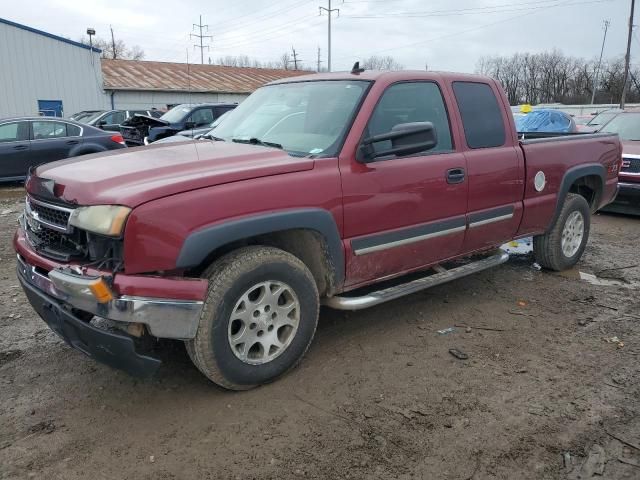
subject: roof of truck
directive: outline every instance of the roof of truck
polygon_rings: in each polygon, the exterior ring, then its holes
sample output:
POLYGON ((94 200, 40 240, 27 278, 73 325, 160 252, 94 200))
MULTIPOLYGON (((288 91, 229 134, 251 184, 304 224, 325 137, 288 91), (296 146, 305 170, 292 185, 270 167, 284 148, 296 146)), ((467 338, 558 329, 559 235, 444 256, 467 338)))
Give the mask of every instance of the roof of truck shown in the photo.
POLYGON ((356 80, 375 81, 385 78, 394 81, 398 81, 408 79, 432 79, 436 78, 443 79, 477 81, 487 82, 492 80, 488 77, 475 74, 433 71, 413 70, 388 71, 370 70, 366 70, 359 73, 351 73, 350 71, 302 75, 291 78, 285 78, 276 80, 269 83, 269 85, 285 83, 321 80, 356 80))

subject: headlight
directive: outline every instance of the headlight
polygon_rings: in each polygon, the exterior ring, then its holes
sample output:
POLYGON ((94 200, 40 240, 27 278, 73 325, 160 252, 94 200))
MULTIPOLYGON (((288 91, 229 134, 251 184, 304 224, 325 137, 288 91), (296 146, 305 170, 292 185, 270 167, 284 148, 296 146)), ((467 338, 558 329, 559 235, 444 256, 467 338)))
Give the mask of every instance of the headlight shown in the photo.
POLYGON ((96 206, 78 207, 71 214, 69 220, 69 224, 82 229, 99 234, 116 237, 121 235, 127 218, 132 209, 123 206, 101 205, 96 206))

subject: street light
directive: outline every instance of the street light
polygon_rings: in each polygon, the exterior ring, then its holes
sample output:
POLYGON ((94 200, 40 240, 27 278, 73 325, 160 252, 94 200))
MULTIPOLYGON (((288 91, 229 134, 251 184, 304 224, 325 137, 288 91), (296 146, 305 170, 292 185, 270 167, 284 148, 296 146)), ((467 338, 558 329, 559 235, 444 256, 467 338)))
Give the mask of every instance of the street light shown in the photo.
POLYGON ((87 33, 89 36, 89 40, 91 48, 92 46, 92 36, 96 34, 95 29, 91 28, 87 28, 86 34, 87 33))

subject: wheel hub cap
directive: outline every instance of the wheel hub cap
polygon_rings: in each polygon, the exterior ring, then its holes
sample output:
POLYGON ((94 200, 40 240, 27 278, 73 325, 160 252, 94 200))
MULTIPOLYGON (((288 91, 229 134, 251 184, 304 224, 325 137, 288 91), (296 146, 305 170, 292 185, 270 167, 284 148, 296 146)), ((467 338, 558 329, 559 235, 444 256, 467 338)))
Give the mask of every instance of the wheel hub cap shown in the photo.
POLYGON ((283 353, 290 345, 298 329, 300 317, 300 305, 297 296, 291 287, 283 282, 273 281, 267 281, 255 285, 248 289, 235 304, 230 319, 228 327, 228 338, 229 344, 236 357, 248 364, 257 365, 267 363, 273 360, 283 353))
POLYGON ((567 218, 562 232, 561 245, 563 254, 568 258, 573 257, 577 252, 581 246, 584 235, 584 218, 581 212, 573 211, 567 218))

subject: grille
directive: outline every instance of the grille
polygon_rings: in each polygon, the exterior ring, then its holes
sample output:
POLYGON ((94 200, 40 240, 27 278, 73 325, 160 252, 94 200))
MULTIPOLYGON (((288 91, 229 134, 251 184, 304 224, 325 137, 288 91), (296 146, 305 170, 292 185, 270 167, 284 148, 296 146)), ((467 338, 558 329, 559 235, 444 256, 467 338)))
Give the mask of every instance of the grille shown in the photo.
POLYGON ((36 248, 42 251, 43 254, 57 259, 66 260, 74 256, 82 254, 82 250, 70 239, 69 235, 53 230, 42 225, 39 229, 34 230, 27 226, 26 232, 29 239, 36 248))
POLYGON ((38 218, 47 223, 66 229, 69 220, 70 212, 56 209, 28 200, 31 210, 37 213, 38 218))
POLYGON ((640 158, 623 158, 623 165, 621 169, 622 172, 631 173, 640 173, 640 158))

